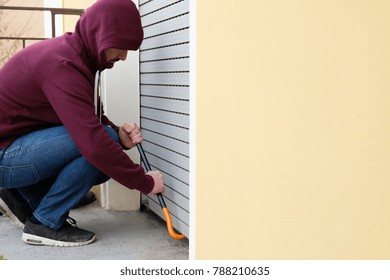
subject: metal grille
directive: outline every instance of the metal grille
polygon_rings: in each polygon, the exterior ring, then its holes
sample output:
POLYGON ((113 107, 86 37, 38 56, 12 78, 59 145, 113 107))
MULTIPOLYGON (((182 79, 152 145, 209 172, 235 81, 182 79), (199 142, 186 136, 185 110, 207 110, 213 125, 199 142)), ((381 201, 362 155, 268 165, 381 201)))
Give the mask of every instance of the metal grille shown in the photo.
MULTIPOLYGON (((144 40, 140 49, 140 60, 141 126, 144 138, 143 146, 153 169, 159 170, 164 174, 165 186, 165 200, 171 214, 174 227, 184 235, 189 236, 189 0, 140 0, 139 5, 144 31, 144 40)), ((148 204, 151 209, 162 217, 161 209, 156 198, 148 195, 148 204)))

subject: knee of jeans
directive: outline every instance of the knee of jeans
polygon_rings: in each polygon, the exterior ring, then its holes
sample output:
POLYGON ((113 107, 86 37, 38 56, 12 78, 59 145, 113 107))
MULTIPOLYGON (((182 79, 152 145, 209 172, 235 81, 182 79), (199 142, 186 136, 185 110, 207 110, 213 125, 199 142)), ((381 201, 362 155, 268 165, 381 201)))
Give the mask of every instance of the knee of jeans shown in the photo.
POLYGON ((106 125, 105 128, 106 132, 112 137, 114 141, 118 143, 120 142, 119 137, 116 131, 110 126, 106 125))

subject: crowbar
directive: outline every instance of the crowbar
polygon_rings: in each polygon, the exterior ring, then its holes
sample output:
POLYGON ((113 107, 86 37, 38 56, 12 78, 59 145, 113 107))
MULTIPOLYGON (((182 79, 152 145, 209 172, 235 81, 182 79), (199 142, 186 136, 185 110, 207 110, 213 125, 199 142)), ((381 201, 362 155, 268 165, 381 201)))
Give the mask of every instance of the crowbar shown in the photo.
MULTIPOLYGON (((185 238, 185 236, 181 234, 177 234, 174 230, 172 224, 172 220, 168 209, 166 205, 163 197, 161 193, 156 194, 156 195, 160 204, 163 213, 166 219, 167 229, 169 234, 172 238, 180 240, 185 238)), ((138 150, 142 161, 144 164, 145 168, 147 171, 151 171, 151 168, 149 163, 146 157, 146 155, 141 144, 139 143, 140 144, 136 144, 138 150)))
MULTIPOLYGON (((103 105, 101 102, 103 98, 102 96, 100 78, 100 71, 97 71, 95 75, 94 98, 95 112, 99 117, 100 122, 102 123, 102 119, 103 105)), ((161 193, 158 193, 157 196, 164 215, 166 219, 167 226, 168 232, 172 238, 180 240, 185 238, 185 236, 180 234, 175 233, 172 224, 172 220, 168 209, 161 193)), ((138 150, 140 154, 142 160, 147 171, 151 171, 150 165, 146 157, 146 155, 140 143, 136 145, 138 150)))

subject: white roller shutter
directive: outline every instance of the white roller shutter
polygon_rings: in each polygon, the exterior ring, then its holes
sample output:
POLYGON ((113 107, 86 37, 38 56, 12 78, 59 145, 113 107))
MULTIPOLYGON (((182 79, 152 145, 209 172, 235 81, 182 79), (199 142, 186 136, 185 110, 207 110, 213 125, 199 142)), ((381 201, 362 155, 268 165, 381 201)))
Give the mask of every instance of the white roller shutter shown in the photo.
MULTIPOLYGON (((172 216, 173 226, 184 235, 189 236, 189 0, 140 0, 139 5, 144 31, 144 40, 140 49, 140 58, 141 126, 144 138, 143 146, 153 170, 159 170, 164 174, 165 184, 165 190, 164 198, 172 216)), ((157 198, 153 196, 147 197, 149 207, 157 214, 163 217, 157 198)))

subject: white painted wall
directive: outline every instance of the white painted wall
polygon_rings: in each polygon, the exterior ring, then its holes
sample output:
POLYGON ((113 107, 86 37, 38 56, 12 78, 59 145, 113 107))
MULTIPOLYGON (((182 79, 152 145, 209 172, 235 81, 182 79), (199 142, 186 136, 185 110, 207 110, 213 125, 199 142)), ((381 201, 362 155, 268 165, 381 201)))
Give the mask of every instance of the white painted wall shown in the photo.
MULTIPOLYGON (((140 106, 139 95, 139 52, 129 51, 126 61, 121 61, 116 63, 113 69, 103 71, 102 76, 102 88, 104 101, 105 112, 111 121, 120 126, 127 122, 133 122, 139 124, 140 113, 139 110, 140 106)), ((130 190, 111 179, 107 182, 101 185, 100 190, 100 200, 103 207, 108 209, 117 210, 138 210, 140 206, 140 193, 137 191, 130 190)), ((127 152, 131 159, 135 162, 139 163, 139 156, 136 148, 127 152)))

